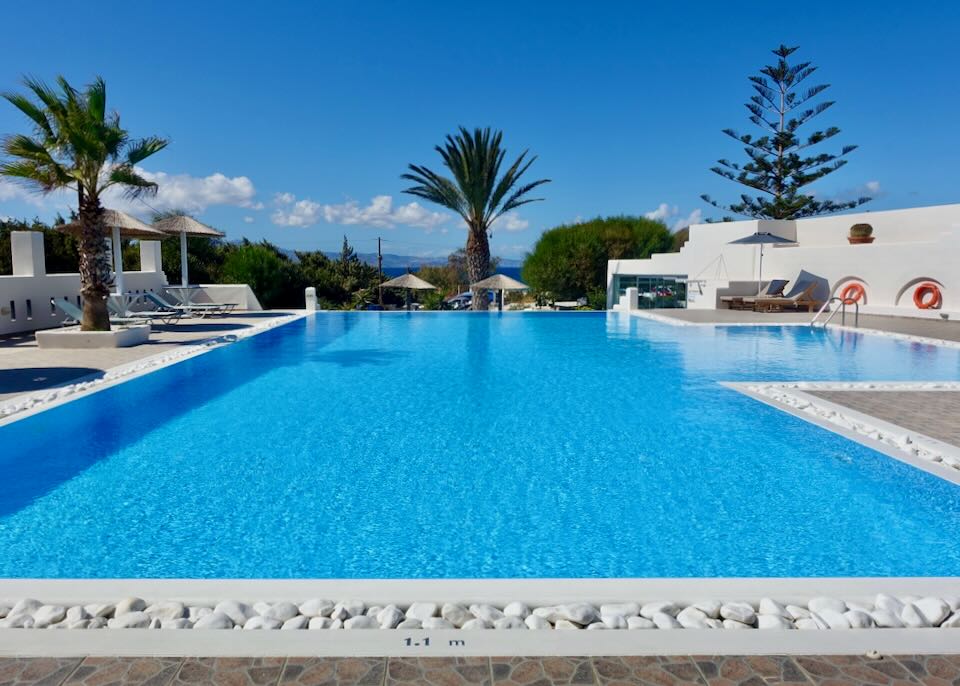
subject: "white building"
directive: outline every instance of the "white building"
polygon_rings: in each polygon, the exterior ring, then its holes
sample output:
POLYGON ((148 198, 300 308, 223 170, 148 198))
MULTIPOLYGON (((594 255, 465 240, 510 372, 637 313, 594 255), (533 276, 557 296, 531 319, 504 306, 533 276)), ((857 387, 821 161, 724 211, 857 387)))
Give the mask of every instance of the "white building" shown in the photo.
POLYGON ((669 295, 686 289, 686 299, 677 305, 701 309, 724 308, 723 296, 756 294, 760 253, 758 245, 730 245, 731 241, 759 232, 767 232, 795 242, 763 246, 762 281, 778 278, 796 283, 801 273, 819 282, 814 296, 822 302, 842 292, 850 283, 862 284, 865 294, 860 303, 862 312, 916 316, 960 316, 960 204, 898 210, 854 213, 796 220, 754 220, 692 225, 687 243, 678 253, 655 254, 648 259, 609 260, 607 279, 607 308, 624 309, 629 307, 625 294, 627 287, 639 287, 640 307, 662 305, 650 299, 651 294, 669 295), (934 284, 943 296, 939 308, 919 309, 914 300, 918 285, 934 284), (873 226, 873 244, 850 244, 847 239, 851 225, 864 222, 873 226))

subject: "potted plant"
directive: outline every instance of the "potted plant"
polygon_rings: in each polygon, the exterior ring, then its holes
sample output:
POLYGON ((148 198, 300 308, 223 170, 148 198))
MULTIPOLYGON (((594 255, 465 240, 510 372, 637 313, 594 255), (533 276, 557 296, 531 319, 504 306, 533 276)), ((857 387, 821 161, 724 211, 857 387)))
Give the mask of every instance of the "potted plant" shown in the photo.
POLYGON ((851 244, 866 244, 874 242, 873 232, 873 228, 870 224, 864 223, 858 223, 850 227, 848 241, 851 244))

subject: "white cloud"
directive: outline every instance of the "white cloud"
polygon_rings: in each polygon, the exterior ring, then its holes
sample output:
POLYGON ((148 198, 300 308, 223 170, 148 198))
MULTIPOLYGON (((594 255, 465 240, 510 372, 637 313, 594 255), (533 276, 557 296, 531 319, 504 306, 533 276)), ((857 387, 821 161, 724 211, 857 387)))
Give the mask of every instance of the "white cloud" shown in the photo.
POLYGON ((681 216, 678 206, 671 206, 666 203, 661 203, 655 210, 645 213, 645 218, 662 221, 668 225, 674 232, 691 225, 702 222, 702 211, 699 209, 695 209, 685 216, 681 216))
POLYGON ((864 186, 867 192, 875 194, 879 194, 881 191, 881 186, 879 181, 868 181, 864 186))
POLYGON ((250 224, 250 223, 254 223, 255 219, 251 216, 244 216, 243 219, 244 222, 250 224))
POLYGON ((383 228, 392 228, 399 225, 425 229, 429 232, 450 219, 449 215, 428 210, 415 201, 404 205, 394 206, 392 197, 388 195, 376 195, 367 206, 362 206, 356 201, 351 200, 340 204, 321 204, 309 199, 297 200, 292 193, 277 193, 274 199, 277 208, 270 217, 276 225, 304 227, 311 226, 322 220, 328 223, 346 225, 362 225, 383 228))
POLYGON ((492 229, 502 229, 511 232, 524 230, 529 227, 529 221, 521 218, 516 212, 509 212, 495 219, 492 229))

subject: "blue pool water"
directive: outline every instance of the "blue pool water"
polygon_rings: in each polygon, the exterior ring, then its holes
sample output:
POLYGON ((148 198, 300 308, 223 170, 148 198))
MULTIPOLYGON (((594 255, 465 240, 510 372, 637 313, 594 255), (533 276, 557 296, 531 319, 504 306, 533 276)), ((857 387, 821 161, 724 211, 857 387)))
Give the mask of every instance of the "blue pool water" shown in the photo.
POLYGON ((0 428, 0 577, 553 577, 951 575, 960 574, 960 488, 727 389, 718 380, 960 379, 960 351, 849 333, 783 329, 676 327, 615 314, 322 313, 0 428))

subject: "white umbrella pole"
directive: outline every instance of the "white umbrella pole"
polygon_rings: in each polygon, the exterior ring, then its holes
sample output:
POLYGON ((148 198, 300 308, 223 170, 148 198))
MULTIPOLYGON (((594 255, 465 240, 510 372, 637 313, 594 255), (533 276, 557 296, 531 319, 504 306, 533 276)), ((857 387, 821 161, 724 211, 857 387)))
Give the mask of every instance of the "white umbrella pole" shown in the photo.
POLYGON ((181 271, 181 285, 186 288, 189 284, 188 277, 187 252, 187 236, 185 231, 181 231, 180 236, 180 249, 181 271))
POLYGON ((757 295, 760 295, 761 291, 762 277, 762 272, 763 250, 763 245, 761 242, 760 247, 760 256, 759 260, 758 281, 758 291, 757 295))
POLYGON ((112 228, 112 235, 111 240, 114 256, 114 266, 115 274, 114 283, 117 294, 124 294, 123 278, 122 247, 119 225, 112 228))

